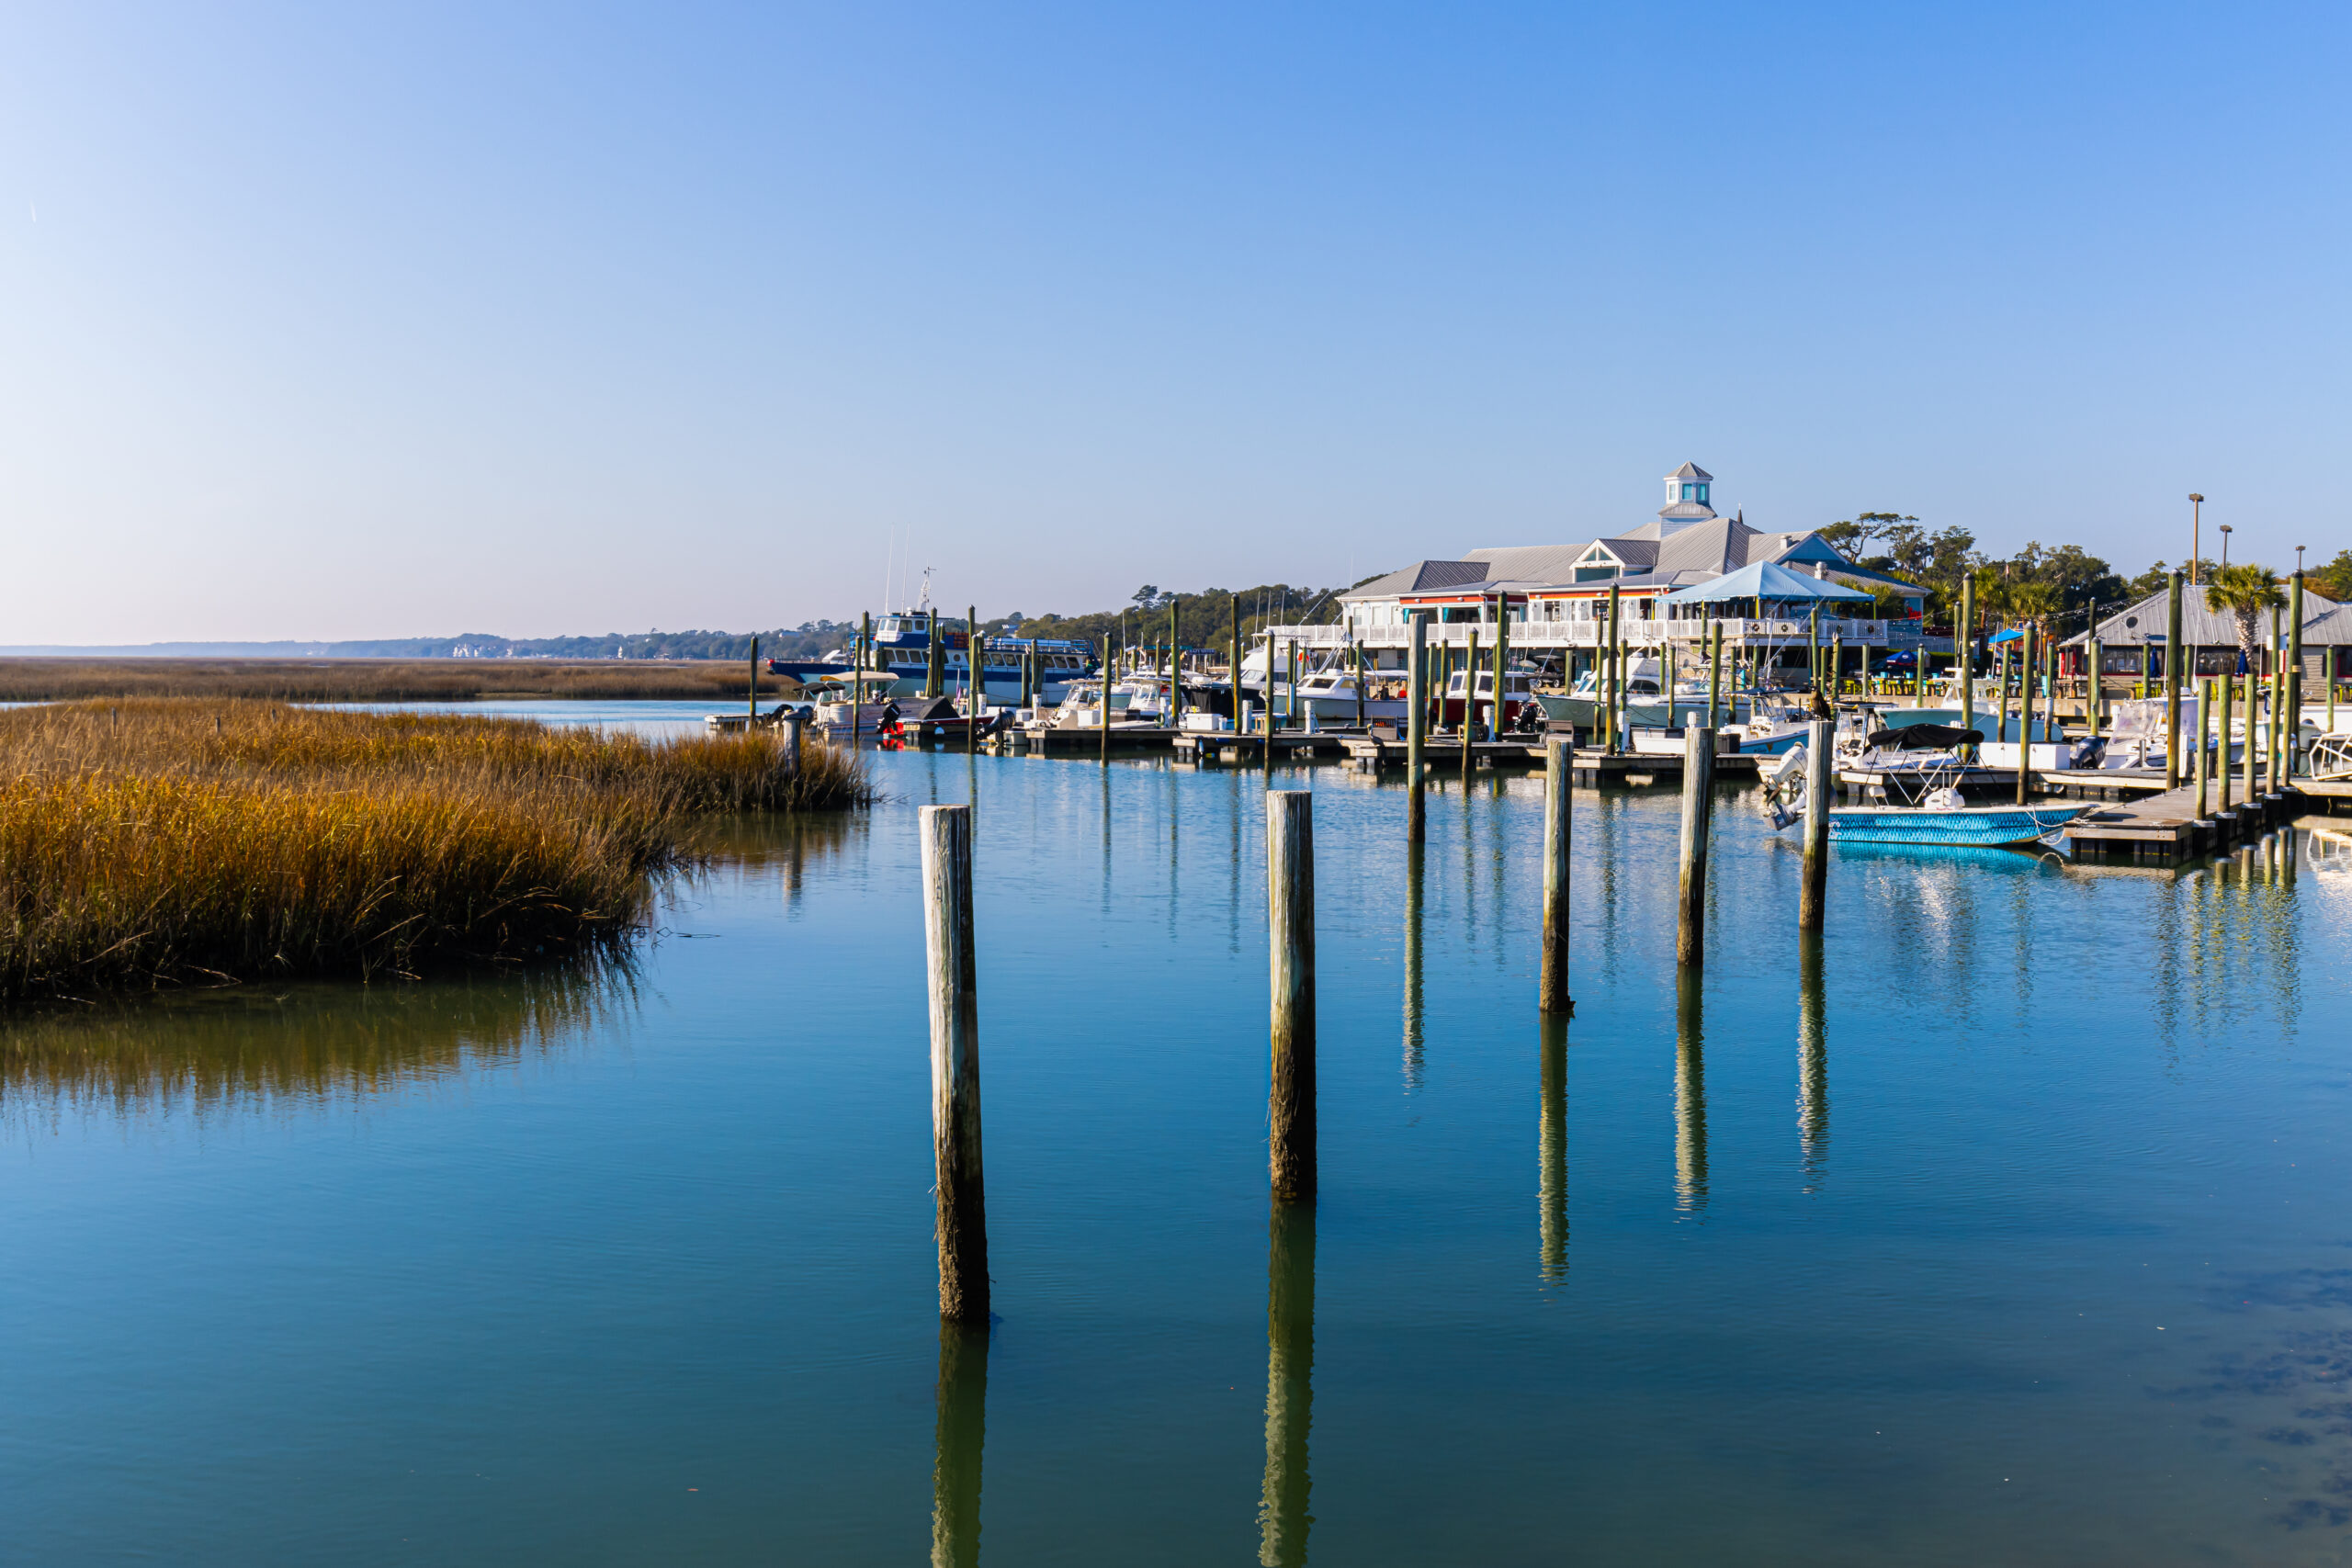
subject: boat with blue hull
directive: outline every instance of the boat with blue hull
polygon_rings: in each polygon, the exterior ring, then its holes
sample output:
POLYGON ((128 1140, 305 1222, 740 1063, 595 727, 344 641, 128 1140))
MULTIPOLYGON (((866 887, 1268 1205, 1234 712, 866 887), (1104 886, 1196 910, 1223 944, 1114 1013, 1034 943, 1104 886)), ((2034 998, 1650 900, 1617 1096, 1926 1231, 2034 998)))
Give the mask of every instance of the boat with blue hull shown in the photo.
MULTIPOLYGON (((1074 682, 1090 676, 1096 666, 1091 645, 1080 640, 984 636, 981 639, 981 671, 984 693, 991 702, 1015 703, 1022 699, 1024 665, 1034 663, 1045 704, 1059 704, 1074 682)), ((876 626, 866 668, 886 671, 918 690, 928 678, 933 636, 941 639, 945 688, 958 692, 969 687, 970 634, 941 625, 935 612, 926 605, 884 615, 876 626)), ((851 649, 837 649, 820 660, 768 660, 768 671, 810 683, 847 675, 854 666, 851 649)))
POLYGON ((2063 827, 2091 807, 2082 805, 2036 807, 1833 807, 1828 814, 1828 836, 1832 842, 1965 848, 2007 848, 2035 842, 2063 827))

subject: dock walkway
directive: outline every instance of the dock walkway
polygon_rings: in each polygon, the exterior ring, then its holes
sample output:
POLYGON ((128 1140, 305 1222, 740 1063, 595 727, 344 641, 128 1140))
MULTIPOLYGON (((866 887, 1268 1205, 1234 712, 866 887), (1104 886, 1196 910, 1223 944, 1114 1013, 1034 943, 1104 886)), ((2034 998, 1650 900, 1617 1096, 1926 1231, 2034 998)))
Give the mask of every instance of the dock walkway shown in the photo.
POLYGON ((2214 812, 2202 818, 2196 816, 2194 785, 2154 793, 2078 817, 2063 830, 2079 857, 2172 861, 2216 850, 2260 833, 2277 822, 2300 814, 2303 805, 2300 792, 2264 793, 2225 813, 2214 812))

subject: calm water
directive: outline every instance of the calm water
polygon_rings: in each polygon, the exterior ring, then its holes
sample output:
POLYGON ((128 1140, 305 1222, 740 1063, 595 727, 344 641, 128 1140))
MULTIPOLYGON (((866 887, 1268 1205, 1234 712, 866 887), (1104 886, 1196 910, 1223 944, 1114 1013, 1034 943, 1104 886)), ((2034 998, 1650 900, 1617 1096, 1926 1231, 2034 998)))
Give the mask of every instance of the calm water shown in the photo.
POLYGON ((2304 1563, 2352 1556, 2351 876, 2340 853, 2284 879, 2226 866, 2181 878, 2006 856, 1841 855, 1817 981, 1796 960, 1796 846, 1770 836, 1748 794, 1722 796, 1710 967, 1695 992, 1671 976, 1672 793, 1578 794, 1575 1024, 1547 1032, 1532 1008, 1538 783, 1447 788, 1417 865, 1400 842, 1401 791, 1330 769, 1316 772, 1323 1195, 1312 1219, 1271 1235, 1264 1190, 1263 781, 1251 773, 921 754, 876 759, 897 800, 855 824, 737 833, 733 859, 673 896, 634 974, 375 988, 255 987, 9 1025, 0 1111, 0 1559, 14 1563, 910 1562, 932 1550, 936 1477, 950 1561, 1031 1563, 2304 1563), (934 1311, 915 807, 977 788, 988 1194, 998 1323, 985 1344, 942 1343, 934 1311))

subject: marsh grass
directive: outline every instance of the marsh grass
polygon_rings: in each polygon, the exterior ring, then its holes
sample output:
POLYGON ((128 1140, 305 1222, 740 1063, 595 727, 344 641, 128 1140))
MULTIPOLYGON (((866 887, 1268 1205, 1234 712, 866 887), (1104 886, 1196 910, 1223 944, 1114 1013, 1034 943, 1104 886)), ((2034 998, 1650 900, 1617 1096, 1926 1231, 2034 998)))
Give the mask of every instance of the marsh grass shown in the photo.
POLYGON ((856 757, 811 742, 791 771, 769 732, 658 740, 506 719, 335 712, 243 702, 138 701, 33 707, 0 715, 0 999, 281 976, 408 975, 458 962, 513 963, 618 947, 642 921, 654 876, 693 861, 695 822, 711 812, 838 807, 864 804, 873 794, 856 757))

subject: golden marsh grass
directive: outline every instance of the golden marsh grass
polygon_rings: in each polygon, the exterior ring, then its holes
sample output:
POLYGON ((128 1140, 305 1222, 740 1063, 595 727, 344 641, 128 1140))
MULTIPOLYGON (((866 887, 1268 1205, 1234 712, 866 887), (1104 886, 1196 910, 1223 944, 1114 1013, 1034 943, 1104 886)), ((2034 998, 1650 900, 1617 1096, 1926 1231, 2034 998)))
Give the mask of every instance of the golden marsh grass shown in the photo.
POLYGON ((263 703, 159 700, 32 707, 0 716, 0 998, 300 975, 401 976, 449 962, 511 962, 618 945, 642 919, 654 876, 687 861, 695 820, 712 812, 839 807, 865 804, 873 793, 855 757, 807 743, 797 771, 788 770, 771 733, 658 740, 506 719, 314 711, 263 703))

